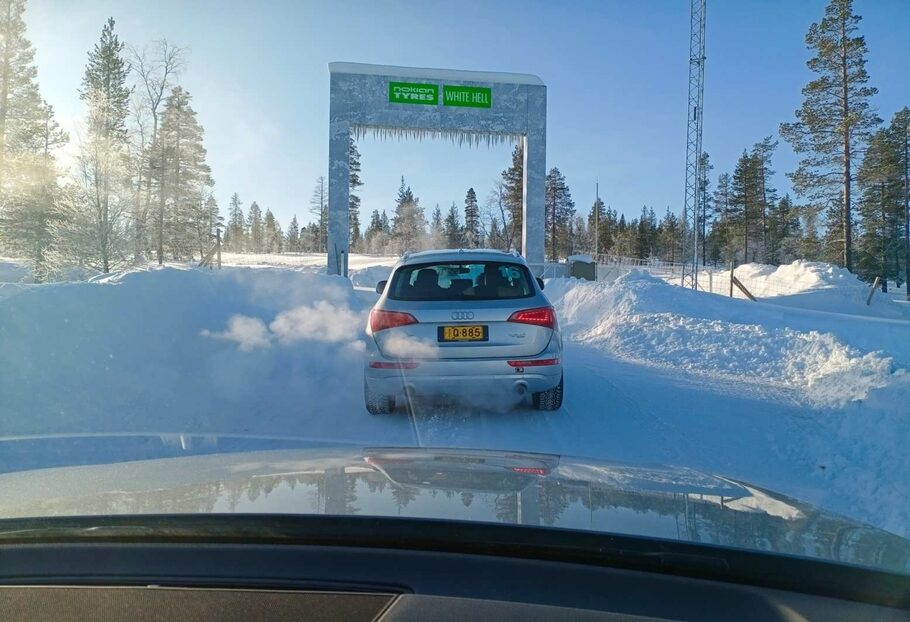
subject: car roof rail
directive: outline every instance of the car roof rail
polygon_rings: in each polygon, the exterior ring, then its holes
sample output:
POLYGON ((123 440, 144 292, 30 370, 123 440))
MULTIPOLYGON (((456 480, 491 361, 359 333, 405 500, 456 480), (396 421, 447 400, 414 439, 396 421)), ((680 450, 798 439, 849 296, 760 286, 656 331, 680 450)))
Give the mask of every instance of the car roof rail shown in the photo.
POLYGON ((408 259, 411 254, 411 251, 409 250, 405 250, 402 256, 401 260, 404 261, 408 259))

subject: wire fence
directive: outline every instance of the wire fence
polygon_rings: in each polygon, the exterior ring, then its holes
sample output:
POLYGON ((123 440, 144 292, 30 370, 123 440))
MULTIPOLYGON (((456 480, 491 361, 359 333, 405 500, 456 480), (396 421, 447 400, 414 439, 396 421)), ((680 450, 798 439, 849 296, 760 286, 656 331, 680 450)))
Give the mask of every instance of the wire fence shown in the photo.
MULTIPOLYGON (((683 285, 684 269, 691 267, 678 262, 670 262, 652 258, 645 259, 605 254, 591 256, 597 265, 596 276, 598 281, 611 282, 633 270, 642 270, 671 284, 683 285)), ((325 253, 307 253, 255 254, 222 252, 223 263, 227 265, 258 266, 279 266, 296 267, 324 265, 325 253)), ((757 272, 755 267, 742 266, 733 271, 737 281, 755 298, 770 298, 794 293, 792 282, 757 272)), ((731 271, 723 266, 699 266, 697 276, 698 290, 710 293, 738 298, 749 298, 742 289, 731 283, 731 271)), ((569 264, 565 262, 548 262, 543 265, 542 278, 556 278, 569 276, 569 264)), ((386 255, 364 255, 357 256, 357 264, 369 264, 373 261, 384 262, 397 257, 386 255)))
MULTIPOLYGON (((699 291, 738 298, 748 298, 747 292, 756 298, 768 298, 794 294, 793 283, 787 279, 783 279, 743 266, 735 269, 732 274, 735 279, 731 279, 731 272, 728 267, 718 266, 699 266, 697 272, 697 287, 699 291), (739 282, 742 288, 736 285, 735 281, 739 282)), ((601 254, 593 257, 597 265, 597 280, 611 282, 633 270, 642 270, 673 285, 683 285, 684 269, 692 266, 676 262, 669 262, 651 258, 645 259, 601 254)))

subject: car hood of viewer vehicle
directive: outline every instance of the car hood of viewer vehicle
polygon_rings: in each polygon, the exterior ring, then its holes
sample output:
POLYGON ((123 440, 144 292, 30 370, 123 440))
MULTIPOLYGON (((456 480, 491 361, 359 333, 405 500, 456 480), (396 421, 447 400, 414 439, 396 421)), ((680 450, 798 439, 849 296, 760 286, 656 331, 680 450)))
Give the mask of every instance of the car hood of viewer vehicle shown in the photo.
POLYGON ((0 440, 0 518, 147 514, 232 513, 358 515, 494 522, 625 534, 797 555, 907 573, 910 569, 910 540, 818 509, 804 503, 741 482, 684 468, 628 465, 529 452, 393 447, 305 447, 287 440, 188 435, 151 436, 131 435, 0 440))

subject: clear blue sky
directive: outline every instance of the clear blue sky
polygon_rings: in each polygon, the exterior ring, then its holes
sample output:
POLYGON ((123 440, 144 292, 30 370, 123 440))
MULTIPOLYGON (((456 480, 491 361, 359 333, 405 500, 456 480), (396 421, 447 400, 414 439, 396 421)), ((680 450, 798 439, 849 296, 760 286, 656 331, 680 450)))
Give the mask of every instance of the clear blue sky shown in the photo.
MULTIPOLYGON (((154 0, 30 0, 25 18, 35 47, 42 92, 70 128, 82 112, 77 93, 88 49, 95 45, 106 17, 115 16, 120 39, 138 46, 163 37, 190 49, 188 68, 182 78, 203 124, 219 202, 223 211, 232 192, 274 211, 284 226, 293 214, 309 221, 308 202, 314 180, 327 169, 328 62, 337 60, 410 66, 533 73, 548 85, 548 166, 558 166, 566 176, 579 209, 587 213, 594 196, 594 180, 599 178, 602 198, 622 212, 634 216, 643 205, 679 211, 683 195, 688 43, 688 4, 685 0, 555 1, 432 0, 285 2, 154 0)), ((826 0, 708 0, 707 49, 704 144, 718 172, 731 170, 738 154, 792 118, 809 75, 804 36, 811 22, 821 19, 826 0)), ((510 147, 459 148, 443 141, 387 142, 366 139, 359 144, 363 157, 363 210, 391 208, 402 173, 427 208, 462 201, 469 185, 483 198, 509 159, 510 147)), ((870 52, 868 68, 873 84, 881 90, 874 103, 885 120, 910 101, 910 35, 910 3, 905 0, 855 0, 870 52)), ((775 162, 780 190, 788 187, 784 173, 795 167, 795 157, 782 142, 775 162)))

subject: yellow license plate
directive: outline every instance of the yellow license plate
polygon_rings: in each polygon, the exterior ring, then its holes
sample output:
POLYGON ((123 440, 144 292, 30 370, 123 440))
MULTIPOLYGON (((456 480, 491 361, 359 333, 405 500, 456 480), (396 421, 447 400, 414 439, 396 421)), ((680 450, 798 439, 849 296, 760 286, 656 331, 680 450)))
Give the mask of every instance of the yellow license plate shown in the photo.
POLYGON ((439 341, 485 341, 487 338, 487 327, 483 325, 460 325, 458 326, 446 326, 440 327, 439 334, 439 341))

